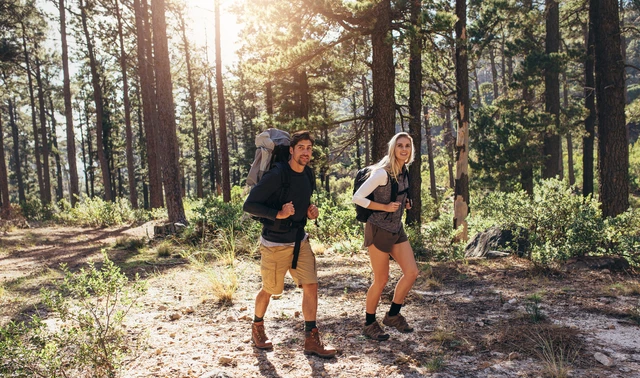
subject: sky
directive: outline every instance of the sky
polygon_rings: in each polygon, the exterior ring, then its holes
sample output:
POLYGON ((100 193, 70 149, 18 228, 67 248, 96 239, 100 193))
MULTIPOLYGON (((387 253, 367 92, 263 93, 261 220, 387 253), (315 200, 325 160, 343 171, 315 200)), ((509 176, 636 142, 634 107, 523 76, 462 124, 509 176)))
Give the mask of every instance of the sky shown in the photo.
MULTIPOLYGON (((215 39, 215 29, 214 0, 185 0, 189 10, 188 15, 193 21, 191 28, 191 36, 197 47, 201 47, 208 43, 209 61, 215 63, 215 51, 214 47, 215 39)), ((233 4, 234 0, 221 0, 221 5, 220 9, 221 13, 221 41, 222 63, 223 67, 228 67, 237 61, 236 51, 238 49, 240 25, 237 24, 236 16, 229 11, 229 7, 233 4)))

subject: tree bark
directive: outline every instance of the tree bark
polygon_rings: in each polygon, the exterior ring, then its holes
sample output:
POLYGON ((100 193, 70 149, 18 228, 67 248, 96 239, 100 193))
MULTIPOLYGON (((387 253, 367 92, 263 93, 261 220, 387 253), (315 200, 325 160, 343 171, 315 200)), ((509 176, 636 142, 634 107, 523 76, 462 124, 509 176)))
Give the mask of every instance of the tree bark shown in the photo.
POLYGON ((142 107, 146 146, 146 157, 148 170, 149 192, 149 205, 152 209, 163 207, 163 192, 161 167, 158 156, 159 150, 159 142, 158 129, 159 125, 156 98, 153 75, 153 58, 151 50, 149 19, 146 3, 146 0, 133 0, 136 27, 138 72, 142 98, 142 107))
POLYGON ((26 203, 25 189, 24 184, 20 162, 21 162, 20 155, 20 150, 19 131, 16 122, 14 102, 10 99, 8 102, 8 108, 10 124, 12 132, 13 147, 14 167, 14 173, 15 171, 18 187, 18 199, 20 204, 26 203))
POLYGON ((583 194, 585 197, 594 193, 594 151, 595 129, 596 118, 594 65, 595 57, 595 38, 593 26, 590 22, 585 33, 586 50, 586 54, 584 66, 585 68, 585 87, 584 91, 585 101, 585 107, 589 113, 585 121, 585 135, 583 138, 583 194))
POLYGON ((434 153, 433 142, 431 133, 431 129, 429 113, 428 107, 426 104, 424 108, 425 132, 427 148, 428 158, 428 162, 430 177, 430 194, 435 203, 437 203, 437 197, 436 178, 435 174, 434 153))
POLYGON ((492 103, 496 101, 499 96, 498 79, 498 75, 495 60, 495 55, 493 47, 489 48, 490 63, 492 75, 493 93, 493 99, 492 103))
POLYGON ((163 178, 168 216, 170 222, 187 224, 181 195, 180 174, 178 159, 179 152, 177 140, 170 63, 166 31, 165 0, 152 0, 154 58, 156 73, 157 93, 160 133, 162 141, 161 145, 163 150, 161 155, 163 170, 163 178))
POLYGON ((444 132, 444 141, 447 158, 447 162, 449 177, 449 187, 453 189, 455 186, 454 172, 453 168, 454 164, 455 148, 455 139, 452 132, 452 124, 451 113, 450 109, 446 108, 444 110, 445 115, 444 132))
POLYGON ((207 86, 208 98, 208 113, 211 125, 211 151, 213 159, 211 168, 214 173, 215 180, 212 180, 212 187, 214 191, 219 195, 222 189, 221 168, 220 160, 218 154, 217 139, 215 125, 213 102, 213 89, 211 83, 211 78, 209 74, 207 74, 207 80, 208 88, 207 86))
POLYGON ((393 57, 393 38, 391 28, 391 0, 382 0, 376 6, 374 28, 372 34, 372 69, 373 91, 373 122, 372 145, 372 161, 378 161, 388 153, 387 144, 395 133, 395 73, 393 57))
MULTIPOLYGON (((545 72, 545 111, 553 116, 554 122, 554 128, 545 133, 543 142, 544 168, 542 174, 542 178, 551 178, 559 176, 562 180, 562 170, 561 139, 558 131, 560 124, 559 114, 560 110, 559 75, 557 64, 549 62, 545 72)), ((553 54, 558 53, 560 43, 559 20, 559 4, 554 0, 546 0, 546 29, 545 52, 549 58, 553 54)))
POLYGON ((191 115, 192 130, 194 142, 194 147, 196 171, 196 194, 197 198, 203 198, 203 186, 201 154, 199 144, 199 132, 196 117, 196 112, 195 89, 193 83, 192 71, 190 55, 189 42, 186 35, 186 27, 183 15, 180 13, 180 22, 185 52, 185 57, 187 69, 187 76, 189 96, 189 103, 191 115))
POLYGON ((71 98, 69 64, 67 38, 66 31, 66 13, 64 5, 64 0, 59 0, 60 28, 62 53, 63 81, 64 111, 66 123, 67 153, 69 168, 69 193, 71 206, 75 206, 79 195, 79 181, 76 158, 75 132, 73 122, 73 114, 71 98))
POLYGON ((138 203, 136 187, 135 171, 133 151, 133 135, 131 121, 131 107, 129 95, 129 87, 127 73, 127 62, 124 43, 123 29, 122 22, 118 0, 114 0, 115 9, 117 21, 120 50, 120 65, 122 77, 123 91, 123 98, 125 117, 126 151, 127 171, 129 194, 129 199, 131 204, 134 209, 138 209, 138 203))
MULTIPOLYGON (((409 127, 409 132, 413 139, 414 154, 415 158, 409 171, 409 175, 411 184, 410 188, 410 192, 413 203, 412 209, 407 210, 406 223, 420 227, 422 223, 421 216, 422 203, 421 202, 421 188, 422 184, 421 175, 421 163, 422 129, 421 125, 422 97, 422 43, 421 22, 418 20, 421 13, 422 0, 411 0, 410 7, 410 19, 413 30, 409 43, 410 54, 409 61, 409 112, 410 116, 409 127)), ((427 134, 427 144, 430 138, 427 134)))
POLYGON ((468 240, 468 227, 466 219, 469 212, 469 188, 468 165, 469 143, 469 94, 468 71, 468 55, 467 46, 468 40, 466 24, 467 20, 466 15, 466 0, 456 0, 456 13, 458 20, 455 25, 456 39, 456 84, 457 114, 458 130, 456 144, 456 173, 454 193, 454 215, 453 224, 455 229, 463 227, 457 239, 464 240, 468 240))
POLYGON ((51 114, 51 127, 50 131, 51 137, 51 141, 54 148, 52 152, 54 156, 56 167, 56 177, 57 181, 56 194, 56 200, 58 201, 62 200, 64 195, 63 184, 63 177, 61 164, 60 153, 58 146, 56 128, 57 128, 57 124, 54 113, 54 106, 52 96, 50 91, 48 97, 50 106, 51 114))
POLYGON ((2 117, 0 115, 0 192, 1 196, 0 196, 2 204, 1 208, 0 215, 4 216, 10 214, 10 200, 9 191, 8 172, 5 159, 4 146, 4 134, 2 121, 2 117))
MULTIPOLYGON (((571 130, 569 130, 566 135, 567 143, 568 169, 569 185, 572 186, 575 184, 575 174, 574 167, 573 150, 573 146, 571 130)), ((566 110, 569 108, 568 81, 567 81, 566 72, 563 76, 563 104, 566 110)))
POLYGON ((34 152, 36 163, 36 169, 40 201, 45 204, 45 194, 40 147, 40 141, 36 117, 35 95, 34 94, 33 81, 30 56, 26 41, 26 31, 24 23, 21 23, 23 48, 25 63, 27 73, 29 94, 31 113, 32 126, 34 137, 34 152))
POLYGON ((625 67, 621 52, 621 40, 618 7, 617 0, 591 0, 590 21, 594 28, 595 44, 595 62, 598 129, 598 136, 599 194, 603 215, 607 217, 613 217, 626 211, 629 206, 629 149, 628 136, 625 122, 624 71, 625 67))
POLYGON ((49 162, 49 141, 47 129, 45 99, 45 90, 41 72, 41 62, 36 55, 35 63, 36 81, 38 88, 39 120, 40 118, 40 130, 42 143, 41 146, 43 167, 42 165, 44 190, 44 203, 47 204, 51 203, 51 184, 49 162))
POLYGON ((268 115, 273 115, 273 82, 269 80, 266 84, 266 110, 268 115))
POLYGON ((365 166, 370 166, 372 157, 371 154, 370 126, 370 120, 366 117, 369 111, 369 99, 367 81, 365 76, 363 74, 362 79, 363 97, 363 112, 365 116, 364 122, 365 122, 363 133, 365 138, 365 166))
POLYGON ((104 199, 107 201, 113 201, 113 196, 111 188, 111 177, 109 164, 107 160, 103 138, 103 97, 99 74, 97 70, 97 64, 95 58, 93 47, 93 43, 87 27, 87 19, 86 12, 83 0, 79 0, 79 5, 81 12, 81 17, 82 25, 87 45, 87 49, 92 79, 93 96, 96 112, 96 147, 101 171, 102 181, 104 189, 104 199))
POLYGON ((220 0, 215 0, 215 42, 216 64, 216 84, 218 103, 219 129, 220 131, 220 147, 222 178, 222 190, 224 202, 230 202, 231 198, 231 194, 229 158, 229 153, 227 135, 227 126, 225 105, 224 90, 222 76, 221 42, 220 23, 220 0))

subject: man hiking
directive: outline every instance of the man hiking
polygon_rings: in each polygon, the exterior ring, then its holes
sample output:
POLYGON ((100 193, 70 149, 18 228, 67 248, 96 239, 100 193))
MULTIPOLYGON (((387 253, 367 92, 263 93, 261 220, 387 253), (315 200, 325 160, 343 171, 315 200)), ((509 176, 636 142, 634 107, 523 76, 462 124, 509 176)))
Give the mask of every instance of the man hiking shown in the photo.
POLYGON ((244 211, 260 218, 263 224, 260 242, 262 287, 256 296, 254 318, 252 326, 252 341, 258 349, 270 349, 274 346, 266 335, 263 319, 272 295, 280 295, 284 289, 284 277, 289 271, 296 284, 303 289, 302 310, 305 322, 305 334, 304 353, 317 355, 324 358, 333 358, 336 353, 335 348, 323 345, 316 323, 318 296, 318 283, 315 257, 304 229, 307 219, 315 220, 319 213, 318 208, 310 202, 315 178, 307 165, 311 159, 314 140, 308 131, 298 131, 292 135, 289 150, 291 156, 288 163, 277 163, 274 167, 267 171, 250 193, 243 206, 244 211))

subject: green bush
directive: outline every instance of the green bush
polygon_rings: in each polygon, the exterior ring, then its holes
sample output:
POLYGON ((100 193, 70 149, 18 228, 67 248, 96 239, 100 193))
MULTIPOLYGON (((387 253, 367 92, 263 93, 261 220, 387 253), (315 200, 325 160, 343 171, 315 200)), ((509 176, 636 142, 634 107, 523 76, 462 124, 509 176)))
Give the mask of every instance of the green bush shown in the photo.
POLYGON ((0 329, 0 353, 3 357, 0 363, 0 373, 18 377, 115 377, 123 366, 132 361, 139 347, 140 335, 125 328, 125 320, 129 312, 145 289, 145 282, 136 280, 130 287, 127 277, 105 256, 104 262, 99 269, 92 262, 88 268, 73 273, 63 266, 65 276, 61 285, 56 290, 42 290, 43 300, 53 314, 58 315, 48 327, 39 316, 33 316, 30 323, 18 323, 12 322, 0 329))
POLYGON ((624 256, 634 265, 638 265, 639 261, 638 252, 640 248, 640 223, 638 210, 631 210, 614 218, 605 220, 602 215, 599 202, 590 197, 585 198, 575 193, 566 183, 550 178, 536 185, 533 198, 522 192, 505 193, 501 192, 494 192, 478 199, 474 207, 474 212, 469 221, 471 236, 476 232, 481 232, 494 225, 509 229, 521 228, 527 230, 530 247, 529 257, 536 263, 547 265, 563 261, 571 257, 590 255, 617 254, 624 256))

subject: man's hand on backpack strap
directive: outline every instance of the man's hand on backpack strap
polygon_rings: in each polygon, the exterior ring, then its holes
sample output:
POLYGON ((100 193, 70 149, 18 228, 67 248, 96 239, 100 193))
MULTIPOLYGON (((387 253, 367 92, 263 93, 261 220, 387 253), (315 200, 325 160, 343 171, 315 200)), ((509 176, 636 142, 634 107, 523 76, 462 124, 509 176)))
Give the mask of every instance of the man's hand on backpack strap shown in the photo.
POLYGON ((289 217, 290 216, 295 214, 295 209, 293 204, 292 201, 291 202, 283 204, 281 209, 278 213, 277 212, 276 219, 285 219, 289 217))
POLYGON ((319 210, 316 205, 312 204, 308 207, 307 214, 307 218, 311 220, 312 220, 316 219, 319 215, 319 210))

